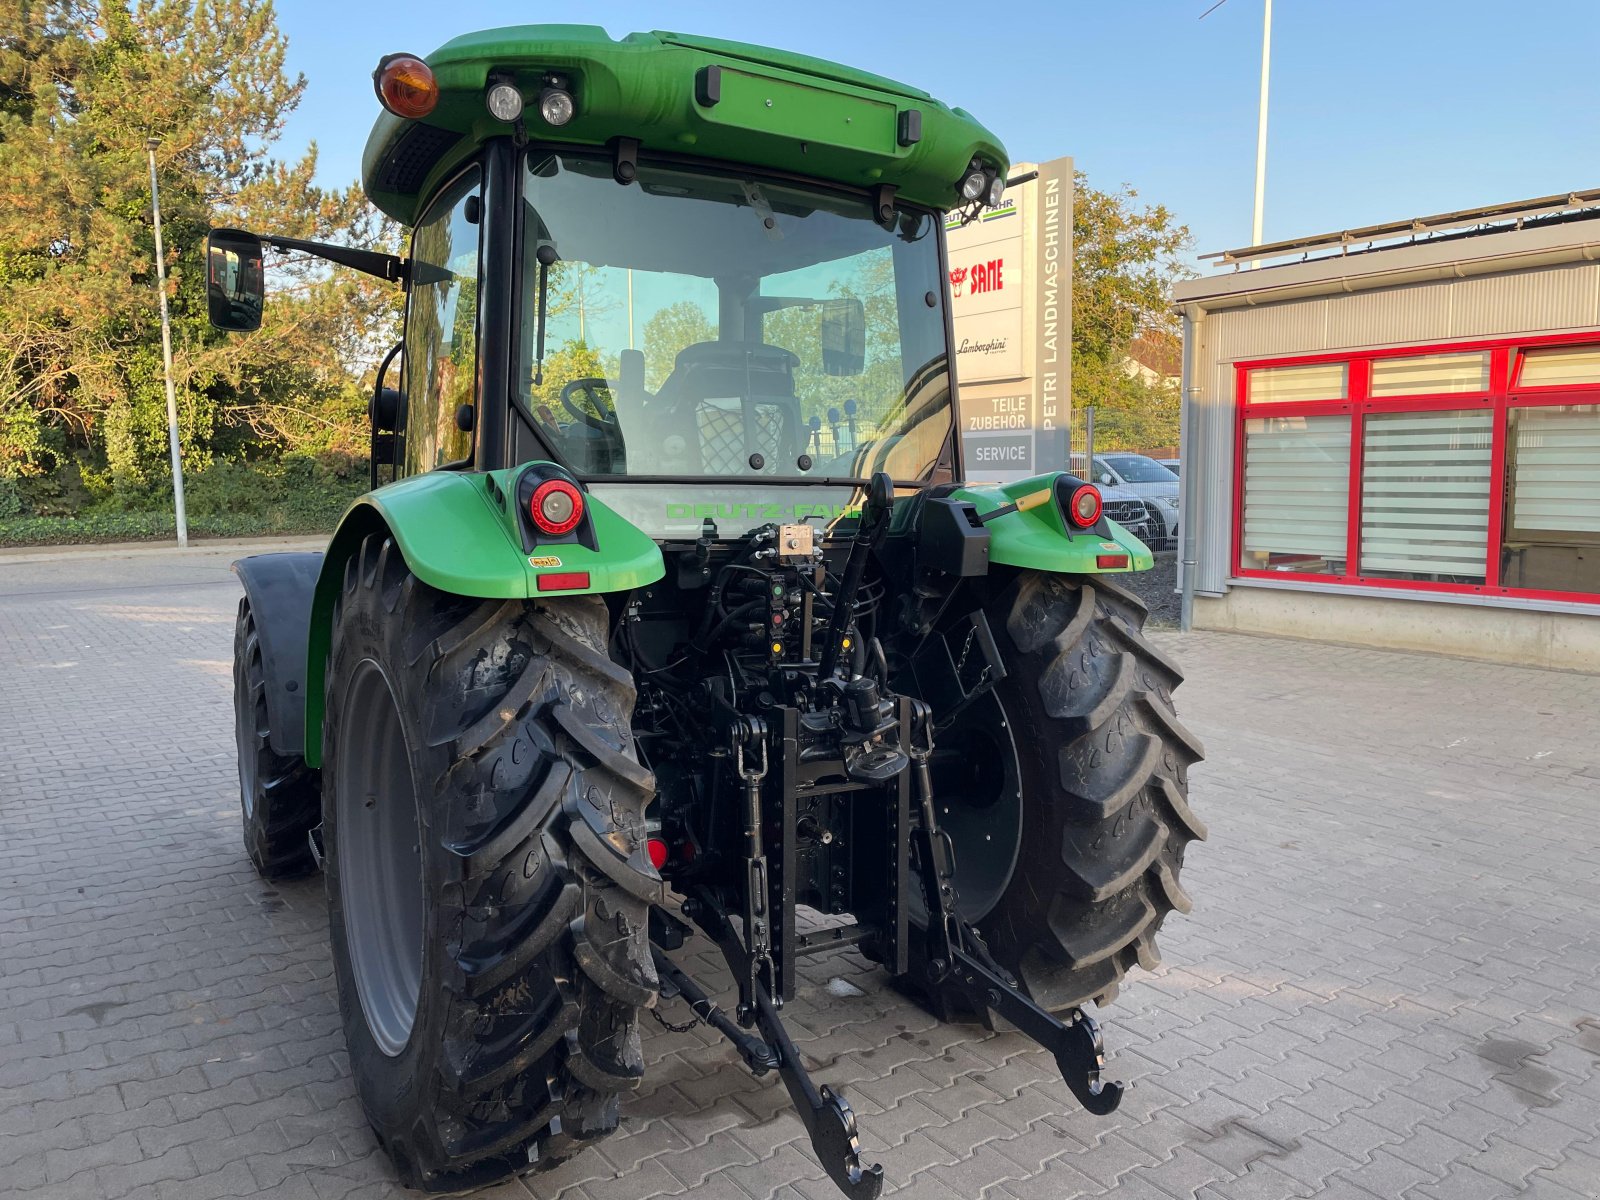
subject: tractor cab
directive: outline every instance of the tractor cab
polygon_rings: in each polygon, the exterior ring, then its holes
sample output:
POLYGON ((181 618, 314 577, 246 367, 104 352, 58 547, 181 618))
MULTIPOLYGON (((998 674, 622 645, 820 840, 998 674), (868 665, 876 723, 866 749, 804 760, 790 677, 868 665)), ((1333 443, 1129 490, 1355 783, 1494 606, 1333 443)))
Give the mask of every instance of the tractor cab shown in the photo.
MULTIPOLYGON (((427 57, 388 55, 373 75, 383 109, 364 153, 364 186, 375 205, 412 229, 410 258, 350 263, 405 282, 409 293, 402 350, 380 385, 391 393, 375 405, 375 484, 437 469, 489 471, 535 460, 556 462, 656 538, 700 531, 700 518, 682 513, 682 483, 701 479, 725 502, 749 494, 727 485, 760 481, 762 503, 844 506, 878 470, 909 486, 959 478, 942 227, 946 211, 999 200, 1007 161, 996 139, 969 116, 916 89, 832 63, 733 42, 662 32, 612 39, 593 26, 531 26, 458 37, 427 57)), ((740 537, 761 522, 724 516, 718 533, 740 537)), ((213 308, 255 313, 231 295, 213 308)), ((267 237, 267 245, 309 250, 310 245, 267 237)))
POLYGON ((380 65, 376 87, 391 111, 376 126, 367 150, 367 189, 390 215, 417 224, 402 377, 410 429, 394 431, 394 476, 442 466, 501 467, 534 460, 554 460, 653 537, 698 536, 704 517, 684 504, 684 484, 701 480, 729 505, 747 504, 758 480, 762 505, 720 512, 719 536, 745 536, 771 505, 825 504, 841 513, 876 470, 907 482, 957 477, 941 225, 947 207, 1003 191, 1004 154, 978 124, 912 89, 808 59, 678 34, 633 35, 614 43, 592 28, 502 30, 449 43, 423 64, 401 55, 380 65))

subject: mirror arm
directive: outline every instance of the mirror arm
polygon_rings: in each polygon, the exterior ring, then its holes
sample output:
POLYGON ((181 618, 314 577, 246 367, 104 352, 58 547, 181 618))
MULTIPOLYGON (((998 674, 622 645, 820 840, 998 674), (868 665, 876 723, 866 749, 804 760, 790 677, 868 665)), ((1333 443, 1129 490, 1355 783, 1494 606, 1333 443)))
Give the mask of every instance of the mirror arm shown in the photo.
POLYGON ((408 285, 410 277, 410 262, 393 255, 330 244, 272 235, 261 235, 262 243, 282 251, 296 251, 310 254, 328 261, 392 282, 408 285))
POLYGON ((538 306, 536 328, 535 369, 533 384, 537 388, 543 385, 543 360, 545 353, 546 327, 548 304, 548 269, 559 258, 553 246, 547 243, 538 247, 536 257, 539 266, 538 281, 538 306))

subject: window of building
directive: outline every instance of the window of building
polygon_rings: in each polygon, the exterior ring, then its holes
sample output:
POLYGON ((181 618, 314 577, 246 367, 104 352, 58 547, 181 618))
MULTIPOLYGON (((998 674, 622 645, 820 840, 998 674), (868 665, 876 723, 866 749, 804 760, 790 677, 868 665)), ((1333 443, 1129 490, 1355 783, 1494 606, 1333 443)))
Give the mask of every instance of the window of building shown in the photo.
POLYGON ((1490 356, 1488 351, 1411 356, 1377 359, 1371 363, 1369 395, 1373 397, 1474 393, 1486 392, 1489 387, 1490 356))
POLYGON ((1374 414, 1365 419, 1361 471, 1360 565, 1363 575, 1447 583, 1483 583, 1486 569, 1492 438, 1492 413, 1482 410, 1374 414))
POLYGON ((1530 349, 1522 355, 1519 384, 1524 387, 1542 387, 1592 385, 1600 386, 1600 345, 1579 347, 1554 347, 1530 349))
POLYGON ((1600 602, 1600 332, 1567 340, 1525 346, 1509 341, 1466 349, 1418 347, 1415 352, 1354 354, 1341 362, 1239 364, 1238 488, 1235 513, 1236 570, 1243 576, 1303 577, 1323 583, 1600 602))
POLYGON ((1348 364, 1343 362, 1255 369, 1250 372, 1249 399, 1252 404, 1301 402, 1345 399, 1348 394, 1348 364))
POLYGON ((1350 424, 1347 416, 1315 416, 1254 418, 1245 422, 1245 500, 1242 518, 1242 543, 1245 561, 1256 569, 1343 575, 1347 550, 1347 518, 1349 494, 1350 424))
POLYGON ((1600 405, 1513 407, 1507 449, 1507 480, 1500 560, 1501 579, 1507 586, 1562 592, 1600 593, 1600 405))

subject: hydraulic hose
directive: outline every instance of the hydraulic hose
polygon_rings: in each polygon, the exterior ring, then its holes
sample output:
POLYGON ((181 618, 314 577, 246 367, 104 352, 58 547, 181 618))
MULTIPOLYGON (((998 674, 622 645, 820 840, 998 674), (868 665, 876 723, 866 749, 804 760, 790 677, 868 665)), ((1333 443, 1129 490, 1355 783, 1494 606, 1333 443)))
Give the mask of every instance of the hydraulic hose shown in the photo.
POLYGON ((855 599, 871 552, 887 531, 889 515, 893 501, 893 483, 886 473, 878 472, 871 478, 859 525, 841 579, 840 588, 833 598, 834 606, 819 660, 817 682, 826 682, 836 671, 844 637, 854 614, 855 599))
POLYGON ((741 620, 754 614, 765 606, 765 600, 754 600, 746 603, 730 611, 714 628, 708 636, 695 642, 695 648, 702 652, 710 650, 726 630, 741 620))

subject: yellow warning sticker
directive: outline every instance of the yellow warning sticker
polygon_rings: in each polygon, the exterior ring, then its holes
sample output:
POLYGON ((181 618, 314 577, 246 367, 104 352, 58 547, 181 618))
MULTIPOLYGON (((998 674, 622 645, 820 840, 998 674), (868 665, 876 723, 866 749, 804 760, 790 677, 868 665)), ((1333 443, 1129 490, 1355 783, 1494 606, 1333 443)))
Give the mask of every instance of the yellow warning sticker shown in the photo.
POLYGON ((531 556, 528 560, 530 566, 543 568, 550 567, 558 567, 562 565, 562 559, 556 556, 531 556))

